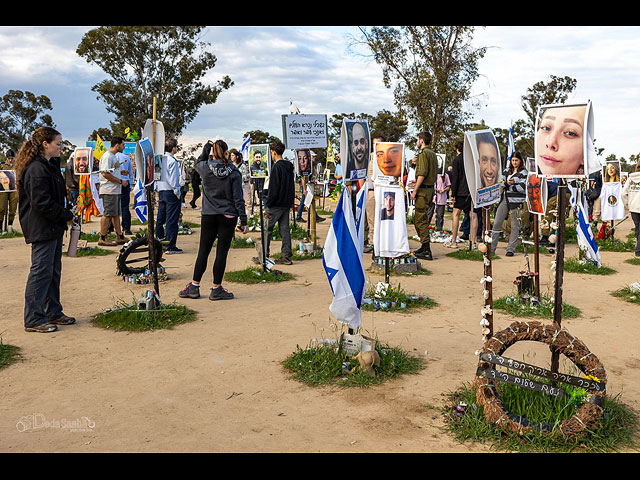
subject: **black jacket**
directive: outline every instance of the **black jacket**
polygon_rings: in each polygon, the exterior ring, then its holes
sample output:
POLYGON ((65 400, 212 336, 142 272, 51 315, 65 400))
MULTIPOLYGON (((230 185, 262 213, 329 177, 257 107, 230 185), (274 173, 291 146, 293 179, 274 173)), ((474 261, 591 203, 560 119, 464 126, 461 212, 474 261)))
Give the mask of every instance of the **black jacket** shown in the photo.
POLYGON ((453 160, 451 176, 451 196, 455 198, 469 196, 470 194, 466 178, 464 164, 463 156, 461 153, 453 160))
POLYGON ((47 161, 39 156, 26 166, 20 179, 18 204, 19 208, 19 218, 21 227, 26 243, 30 243, 57 239, 63 235, 67 228, 67 224, 73 217, 66 199, 66 185, 60 169, 60 158, 53 158, 47 161))
POLYGON ((276 162, 271 170, 269 181, 268 193, 265 204, 267 207, 280 208, 291 208, 294 204, 295 196, 294 168, 292 163, 283 159, 276 162))

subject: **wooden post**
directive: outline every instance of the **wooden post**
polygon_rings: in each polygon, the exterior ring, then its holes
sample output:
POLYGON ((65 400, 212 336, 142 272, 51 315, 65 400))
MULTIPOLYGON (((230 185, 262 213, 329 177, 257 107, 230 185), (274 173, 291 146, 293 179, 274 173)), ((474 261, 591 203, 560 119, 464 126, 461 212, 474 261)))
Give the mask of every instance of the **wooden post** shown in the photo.
MULTIPOLYGON (((556 243, 556 265, 555 280, 553 320, 557 327, 561 327, 562 311, 563 278, 564 264, 565 230, 565 218, 566 200, 565 196, 566 186, 566 181, 560 178, 557 193, 557 217, 558 229, 556 243)), ((550 347, 552 352, 551 363, 551 371, 557 374, 559 367, 559 356, 560 354, 558 350, 550 347)))
POLYGON ((534 291, 535 295, 538 300, 540 299, 540 280, 539 257, 539 215, 534 213, 533 216, 533 225, 534 247, 534 268, 535 272, 534 281, 534 291))
POLYGON ((386 257, 385 258, 385 283, 388 284, 389 284, 390 280, 390 258, 386 257))
POLYGON ((309 222, 310 234, 311 240, 313 244, 314 253, 316 248, 316 238, 317 240, 316 231, 316 219, 315 200, 315 196, 314 194, 309 210, 309 222))
MULTIPOLYGON (((146 187, 147 204, 148 212, 148 229, 147 234, 149 254, 149 268, 153 276, 155 293, 159 296, 159 285, 155 252, 155 234, 153 196, 153 189, 151 185, 146 187)), ((152 123, 153 127, 152 146, 155 157, 156 150, 156 98, 154 95, 153 100, 153 108, 152 123)))
POLYGON ((263 205, 262 190, 259 194, 259 209, 261 232, 262 266, 263 272, 266 272, 266 240, 267 238, 264 226, 263 205))
MULTIPOLYGON (((487 305, 491 308, 491 312, 485 316, 489 323, 488 327, 489 331, 487 338, 491 338, 493 334, 493 309, 492 286, 493 282, 486 282, 484 287, 488 292, 488 297, 485 301, 485 305, 487 305)), ((489 235, 491 231, 490 218, 490 212, 488 207, 482 207, 483 219, 483 238, 479 239, 484 242, 484 236, 489 235)), ((492 247, 489 243, 486 254, 488 261, 484 266, 484 271, 485 277, 492 276, 492 247)))

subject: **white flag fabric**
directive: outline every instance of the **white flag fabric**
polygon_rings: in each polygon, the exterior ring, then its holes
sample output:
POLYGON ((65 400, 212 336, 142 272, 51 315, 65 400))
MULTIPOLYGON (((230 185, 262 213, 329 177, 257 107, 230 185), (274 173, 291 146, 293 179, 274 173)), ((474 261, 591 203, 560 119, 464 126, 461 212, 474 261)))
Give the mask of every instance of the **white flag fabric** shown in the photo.
POLYGON ((381 257, 395 258, 409 253, 410 249, 409 247, 406 223, 406 215, 405 198, 403 188, 398 185, 379 185, 374 185, 375 207, 374 250, 376 256, 381 257))
POLYGON ((364 237, 364 218, 366 193, 368 189, 368 181, 356 195, 356 211, 354 216, 349 188, 343 189, 325 243, 323 253, 323 265, 333 293, 334 298, 329 308, 330 312, 335 316, 337 320, 348 325, 351 329, 357 329, 361 323, 361 304, 365 294, 366 282, 363 259, 364 237))
POLYGON ((146 222, 148 213, 147 208, 146 193, 142 183, 142 180, 137 176, 135 186, 133 190, 134 196, 134 210, 136 215, 141 222, 146 222))
POLYGON ((588 211, 585 198, 580 202, 578 198, 578 189, 570 185, 568 185, 571 196, 570 200, 572 207, 577 214, 578 218, 578 222, 576 226, 578 244, 580 249, 584 250, 587 259, 595 263, 596 263, 599 268, 601 258, 591 227, 588 221, 588 211))

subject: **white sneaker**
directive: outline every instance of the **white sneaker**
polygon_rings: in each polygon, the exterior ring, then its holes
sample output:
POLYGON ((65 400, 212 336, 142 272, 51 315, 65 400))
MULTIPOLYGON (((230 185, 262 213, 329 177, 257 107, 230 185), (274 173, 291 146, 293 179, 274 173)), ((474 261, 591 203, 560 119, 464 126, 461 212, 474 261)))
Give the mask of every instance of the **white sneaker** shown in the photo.
POLYGON ((13 229, 12 225, 8 225, 7 230, 6 234, 7 233, 14 233, 14 229, 13 229))

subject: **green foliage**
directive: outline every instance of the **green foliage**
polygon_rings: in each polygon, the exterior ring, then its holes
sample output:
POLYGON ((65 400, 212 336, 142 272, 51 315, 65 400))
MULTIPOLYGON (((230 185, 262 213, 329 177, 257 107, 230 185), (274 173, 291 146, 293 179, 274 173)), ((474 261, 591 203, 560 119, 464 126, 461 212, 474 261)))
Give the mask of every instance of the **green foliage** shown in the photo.
POLYGON ((630 258, 625 260, 624 262, 627 263, 634 265, 640 265, 640 257, 633 257, 635 258, 630 258))
POLYGON ((619 298, 631 303, 640 304, 640 293, 634 291, 629 287, 627 286, 612 292, 612 295, 619 298))
POLYGON ((578 259, 574 258, 568 258, 564 260, 564 272, 587 274, 604 275, 608 275, 616 273, 615 269, 605 266, 601 264, 599 267, 595 264, 591 262, 587 261, 582 261, 578 259))
POLYGON ((365 299, 371 299, 373 303, 362 303, 361 307, 362 311, 376 311, 380 310, 388 312, 390 311, 405 312, 421 308, 432 308, 438 305, 435 301, 426 296, 405 292, 399 283, 397 287, 389 286, 384 295, 376 295, 376 286, 369 284, 365 294, 365 299), (380 308, 380 302, 389 302, 389 307, 380 308), (401 308, 404 303, 406 308, 401 308))
POLYGON ((5 344, 4 343, 0 335, 0 369, 4 368, 10 365, 19 359, 20 352, 20 348, 16 346, 5 344))
POLYGON ((296 350, 282 362, 283 367, 291 373, 294 379, 310 386, 335 385, 346 387, 366 387, 379 384, 402 375, 416 374, 424 368, 424 362, 419 358, 412 356, 398 347, 390 347, 386 345, 378 345, 376 349, 380 358, 380 366, 375 368, 376 375, 372 377, 367 372, 360 369, 358 360, 332 346, 308 346, 303 349, 296 345, 296 350), (346 362, 352 369, 348 374, 342 367, 346 362))
MULTIPOLYGON (((549 319, 553 319, 553 303, 550 297, 543 295, 540 296, 539 301, 540 303, 534 306, 529 303, 523 303, 518 296, 512 295, 498 298, 493 300, 493 309, 502 310, 509 314, 518 317, 537 317, 549 319)), ((580 309, 563 301, 562 318, 577 318, 581 313, 580 309)))
POLYGON ((196 316, 196 312, 183 305, 174 303, 162 306, 153 310, 137 310, 137 305, 129 305, 122 303, 114 309, 97 314, 90 321, 95 325, 107 329, 118 331, 147 331, 161 329, 170 329, 177 325, 189 322, 195 320, 196 316))
MULTIPOLYGON (((474 249, 470 250, 469 248, 463 248, 446 254, 446 256, 463 260, 484 261, 484 253, 474 249)), ((500 257, 496 255, 492 255, 492 260, 500 259, 500 257)))
POLYGON ((269 270, 263 271, 262 268, 252 267, 248 267, 242 270, 226 272, 223 278, 227 281, 237 283, 253 284, 262 283, 270 283, 275 282, 277 283, 290 280, 294 278, 292 274, 285 272, 278 271, 278 273, 269 270))
POLYGON ((2 234, 0 234, 0 239, 6 239, 13 238, 24 237, 24 236, 21 232, 14 230, 13 232, 9 232, 2 234))
MULTIPOLYGON (((88 247, 84 248, 78 248, 76 255, 76 257, 101 256, 104 256, 117 253, 113 250, 104 249, 97 247, 88 247)), ((67 256, 67 252, 64 252, 64 255, 67 256)))
POLYGON ((52 109, 51 99, 44 95, 38 96, 30 91, 10 90, 0 98, 0 145, 3 150, 10 148, 17 154, 20 148, 32 131, 41 126, 49 126, 55 128, 51 115, 44 112, 52 109))

